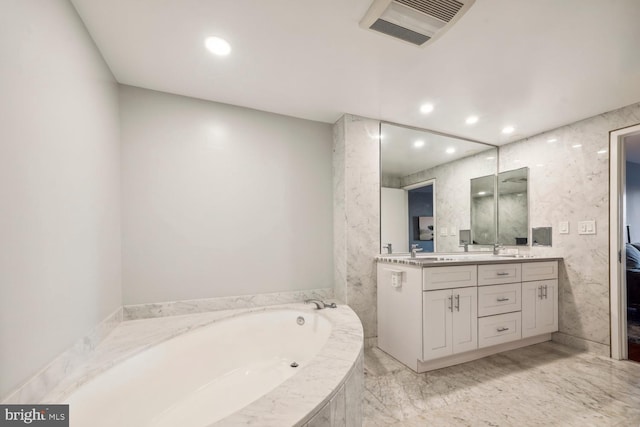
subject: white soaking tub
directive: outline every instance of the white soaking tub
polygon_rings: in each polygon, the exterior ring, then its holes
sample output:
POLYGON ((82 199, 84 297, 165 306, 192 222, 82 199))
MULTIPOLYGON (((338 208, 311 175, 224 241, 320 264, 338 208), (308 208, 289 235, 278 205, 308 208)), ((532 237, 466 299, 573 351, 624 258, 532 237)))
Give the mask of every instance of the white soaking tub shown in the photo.
MULTIPOLYGON (((344 320, 356 315, 348 308, 313 310, 308 306, 298 306, 275 309, 243 310, 154 345, 127 358, 86 381, 61 401, 70 405, 70 425, 76 427, 124 426, 197 427, 213 425, 305 425, 317 412, 319 416, 346 405, 331 407, 330 402, 340 391, 346 400, 344 388, 347 379, 355 374, 361 376, 356 363, 361 359, 362 347, 361 324, 353 330, 343 324, 344 320), (351 345, 352 351, 345 351, 345 345, 350 339, 360 345, 351 345)), ((357 413, 351 423, 357 426, 357 413)), ((344 413, 345 420, 351 414, 344 413)))

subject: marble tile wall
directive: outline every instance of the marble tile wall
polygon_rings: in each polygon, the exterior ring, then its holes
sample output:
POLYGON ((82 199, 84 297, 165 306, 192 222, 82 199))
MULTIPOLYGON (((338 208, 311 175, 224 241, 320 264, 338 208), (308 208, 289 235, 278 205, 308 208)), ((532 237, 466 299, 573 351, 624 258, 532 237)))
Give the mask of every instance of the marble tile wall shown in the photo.
POLYGON ((519 196, 513 193, 500 195, 498 204, 499 232, 498 241, 505 245, 516 245, 516 238, 527 238, 530 233, 527 226, 527 220, 526 216, 521 214, 523 212, 528 212, 527 201, 527 197, 522 194, 519 196))
POLYGON ((404 186, 435 178, 436 182, 436 234, 435 238, 436 252, 453 252, 461 250, 457 233, 452 236, 448 232, 446 236, 441 236, 439 230, 445 226, 448 230, 453 226, 459 229, 470 229, 470 179, 493 174, 496 172, 495 148, 473 156, 425 170, 403 177, 401 185, 404 186))
POLYGON ((376 272, 374 258, 379 252, 380 228, 380 212, 379 189, 380 185, 379 164, 379 121, 346 114, 334 126, 334 156, 333 160, 334 178, 334 264, 335 292, 336 298, 348 304, 357 313, 363 324, 365 337, 376 336, 376 272))
POLYGON ((553 247, 531 247, 531 253, 535 254, 564 257, 564 262, 560 272, 559 295, 559 332, 553 339, 573 346, 601 353, 609 354, 610 336, 609 303, 609 176, 609 131, 640 123, 640 103, 630 106, 567 125, 535 136, 500 147, 499 162, 500 171, 529 166, 529 227, 553 227, 553 247), (580 220, 596 220, 597 235, 577 235, 577 227, 580 220), (570 234, 559 234, 559 221, 570 221, 570 234))

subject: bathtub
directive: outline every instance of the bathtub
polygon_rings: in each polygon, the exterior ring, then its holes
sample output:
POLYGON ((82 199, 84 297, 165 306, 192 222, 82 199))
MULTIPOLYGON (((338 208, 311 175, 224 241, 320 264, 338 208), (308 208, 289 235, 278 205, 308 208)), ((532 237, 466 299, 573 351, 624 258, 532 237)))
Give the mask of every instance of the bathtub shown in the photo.
MULTIPOLYGON (((70 424, 75 427, 126 426, 186 427, 251 425, 268 426, 300 426, 326 420, 325 425, 359 425, 361 419, 362 375, 362 327, 355 314, 346 306, 335 309, 314 310, 309 306, 297 304, 275 309, 242 310, 230 312, 226 315, 138 351, 106 369, 96 368, 94 377, 88 376, 61 401, 70 405, 70 424)), ((188 320, 179 315, 182 324, 188 324, 188 320)), ((145 332, 150 330, 149 324, 144 324, 145 332)))

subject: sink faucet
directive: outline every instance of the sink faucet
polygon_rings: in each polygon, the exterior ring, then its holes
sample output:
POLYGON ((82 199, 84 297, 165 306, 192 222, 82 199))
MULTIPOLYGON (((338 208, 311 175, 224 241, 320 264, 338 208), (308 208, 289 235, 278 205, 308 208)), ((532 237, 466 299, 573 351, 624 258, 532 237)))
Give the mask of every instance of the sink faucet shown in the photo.
POLYGON ((494 243, 493 248, 493 254, 495 255, 499 255, 502 247, 499 243, 494 243))
POLYGON ((412 244, 411 247, 411 258, 416 258, 416 253, 424 250, 418 246, 420 245, 416 244, 412 244))
POLYGON ((392 254, 392 243, 386 243, 382 248, 387 250, 387 254, 392 254))
POLYGON ((320 310, 328 307, 331 308, 336 308, 337 306, 335 302, 331 303, 326 303, 320 300, 316 299, 308 299, 304 301, 305 304, 309 304, 312 303, 316 305, 316 309, 320 310))

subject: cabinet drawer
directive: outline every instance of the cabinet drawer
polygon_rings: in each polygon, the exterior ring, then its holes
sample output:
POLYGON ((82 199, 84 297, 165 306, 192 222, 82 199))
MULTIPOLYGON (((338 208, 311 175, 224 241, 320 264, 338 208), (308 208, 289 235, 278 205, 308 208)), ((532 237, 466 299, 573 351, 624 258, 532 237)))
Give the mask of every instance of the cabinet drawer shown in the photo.
POLYGON ((484 286, 478 288, 478 316, 482 317, 492 315, 518 311, 521 310, 521 283, 512 283, 511 284, 484 286))
POLYGON ((487 264, 478 266, 478 285, 481 286, 485 285, 502 284, 517 282, 521 282, 521 270, 522 264, 518 263, 509 263, 505 264, 487 264))
POLYGON ((479 348, 487 347, 521 339, 521 312, 516 312, 480 318, 478 320, 478 336, 479 348))
POLYGON ((439 267, 429 267, 423 269, 423 290, 433 290, 477 286, 477 265, 463 265, 461 266, 439 267))
POLYGON ((530 281, 558 279, 558 261, 546 261, 544 262, 540 262, 522 263, 522 281, 530 281))

